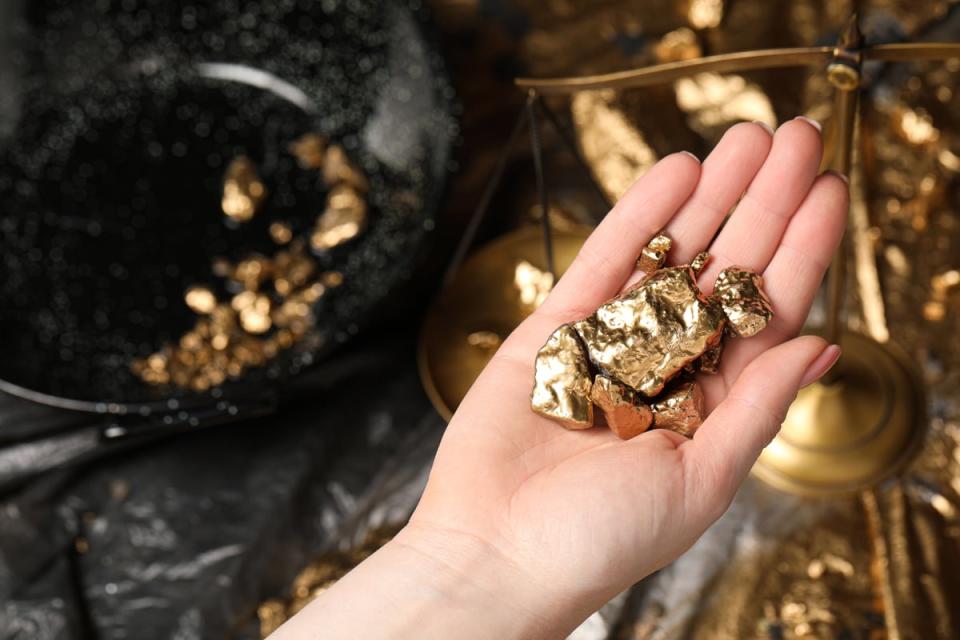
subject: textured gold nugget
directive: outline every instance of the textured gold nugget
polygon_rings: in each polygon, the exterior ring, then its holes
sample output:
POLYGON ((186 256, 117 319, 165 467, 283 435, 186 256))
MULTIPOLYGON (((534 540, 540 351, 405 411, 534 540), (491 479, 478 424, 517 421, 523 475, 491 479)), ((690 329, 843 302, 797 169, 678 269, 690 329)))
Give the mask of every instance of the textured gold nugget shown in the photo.
POLYGON ((617 435, 623 439, 629 439, 649 429, 654 419, 654 414, 651 408, 646 406, 638 397, 637 393, 628 387, 603 375, 597 375, 594 380, 590 398, 599 411, 599 416, 606 425, 617 435))
POLYGON ((594 425, 593 406, 600 419, 624 440, 653 427, 669 429, 690 436, 703 420, 704 406, 702 391, 692 377, 696 372, 716 373, 725 334, 750 338, 764 328, 773 316, 770 303, 762 290, 762 277, 741 267, 728 267, 719 274, 713 296, 703 295, 696 282, 697 276, 710 256, 700 253, 689 266, 663 267, 671 242, 663 233, 654 238, 643 251, 636 266, 646 273, 639 282, 622 294, 603 305, 587 318, 558 328, 537 355, 535 381, 531 404, 533 410, 572 428, 587 428, 594 425))
POLYGON ((593 427, 593 405, 591 401, 592 384, 588 360, 579 337, 569 325, 563 325, 553 333, 538 354, 536 382, 531 401, 534 410, 558 420, 568 428, 579 429, 593 427))
POLYGON ((704 398, 700 385, 694 381, 683 381, 661 393, 651 407, 656 427, 672 430, 685 436, 692 436, 702 421, 704 410, 704 398))

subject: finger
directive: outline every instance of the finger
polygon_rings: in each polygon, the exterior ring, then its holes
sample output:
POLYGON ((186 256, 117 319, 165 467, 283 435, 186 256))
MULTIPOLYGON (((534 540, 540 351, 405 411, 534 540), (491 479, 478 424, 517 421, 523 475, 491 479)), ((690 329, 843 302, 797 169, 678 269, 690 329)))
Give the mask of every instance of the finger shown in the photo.
POLYGON ((759 272, 765 269, 775 252, 791 218, 806 196, 818 172, 822 154, 822 142, 819 129, 808 120, 798 118, 782 125, 775 134, 769 155, 721 232, 708 250, 713 257, 701 277, 706 293, 711 292, 716 275, 724 268, 734 264, 759 272))
POLYGON ((636 182, 612 209, 589 237, 573 262, 538 312, 569 319, 585 316, 617 293, 632 272, 642 248, 668 221, 693 191, 700 174, 700 163, 689 153, 676 153, 662 159, 636 182))
POLYGON ((849 199, 847 183, 839 174, 827 173, 817 178, 807 197, 790 223, 773 258, 764 272, 764 288, 771 300, 775 315, 769 326, 755 338, 735 341, 724 357, 723 372, 725 379, 732 381, 749 361, 767 349, 797 335, 806 320, 811 305, 845 231, 849 199))
POLYGON ((708 245, 728 212, 736 203, 762 166, 770 151, 772 137, 765 127, 757 123, 740 123, 730 127, 704 162, 700 179, 691 197, 679 210, 665 227, 673 242, 670 258, 672 264, 685 264, 708 245))
MULTIPOLYGON (((695 512, 707 514, 711 519, 720 516, 763 449, 777 433, 796 394, 817 367, 823 368, 824 364, 816 360, 828 351, 828 344, 820 337, 804 336, 774 347, 755 359, 739 376, 726 399, 719 404, 696 433, 684 454, 684 472, 687 479, 688 504, 695 512)), ((835 350, 831 350, 830 358, 840 354, 835 350)))

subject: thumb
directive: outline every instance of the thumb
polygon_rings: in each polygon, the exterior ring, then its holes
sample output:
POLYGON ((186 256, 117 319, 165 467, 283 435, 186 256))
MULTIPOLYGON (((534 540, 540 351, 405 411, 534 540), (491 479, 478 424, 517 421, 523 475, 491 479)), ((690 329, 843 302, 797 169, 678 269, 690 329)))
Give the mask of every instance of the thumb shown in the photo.
POLYGON ((817 336, 802 336, 781 344, 764 352, 749 364, 740 374, 726 397, 714 410, 696 433, 684 462, 692 467, 687 469, 690 507, 710 513, 720 509, 716 516, 721 515, 764 448, 775 436, 800 388, 822 376, 836 362, 841 350, 817 336))

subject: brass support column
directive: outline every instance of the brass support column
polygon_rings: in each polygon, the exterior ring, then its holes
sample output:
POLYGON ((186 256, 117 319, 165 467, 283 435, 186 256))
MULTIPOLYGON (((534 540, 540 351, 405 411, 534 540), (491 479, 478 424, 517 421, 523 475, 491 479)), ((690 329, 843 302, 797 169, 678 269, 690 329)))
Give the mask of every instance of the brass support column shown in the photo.
MULTIPOLYGON (((834 88, 834 101, 833 134, 834 154, 829 163, 829 167, 850 179, 855 129, 857 122, 857 109, 860 85, 860 69, 862 62, 862 37, 855 15, 835 49, 832 61, 827 68, 827 75, 834 88)), ((830 343, 838 343, 842 329, 846 271, 846 237, 844 237, 830 268, 828 284, 828 307, 825 337, 830 343)))
MULTIPOLYGON (((874 484, 896 472, 908 457, 922 430, 924 410, 919 377, 912 364, 896 347, 847 330, 844 315, 847 254, 847 240, 845 236, 831 265, 827 287, 827 315, 823 333, 829 341, 842 345, 843 355, 828 377, 801 390, 789 411, 780 433, 763 452, 754 470, 755 475, 772 485, 792 493, 823 494, 852 492, 874 484)), ((851 173, 863 54, 863 42, 855 15, 834 50, 826 73, 835 90, 831 138, 834 153, 825 164, 849 177, 851 173)))

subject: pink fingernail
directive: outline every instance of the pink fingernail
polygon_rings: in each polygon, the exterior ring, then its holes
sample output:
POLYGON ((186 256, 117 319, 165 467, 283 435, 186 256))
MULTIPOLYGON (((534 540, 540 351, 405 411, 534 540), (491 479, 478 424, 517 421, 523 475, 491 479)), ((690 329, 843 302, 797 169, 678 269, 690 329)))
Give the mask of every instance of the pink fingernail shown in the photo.
POLYGON ((694 159, 697 163, 700 163, 700 159, 695 155, 691 152, 684 150, 680 152, 683 153, 694 159))
POLYGON ((850 180, 849 182, 849 177, 845 174, 838 171, 832 170, 824 172, 836 176, 849 186, 850 180))
POLYGON ((774 135, 774 130, 771 125, 763 121, 757 120, 753 121, 753 123, 758 125, 768 132, 770 135, 774 135))
POLYGON ((840 357, 842 352, 840 347, 835 344, 831 344, 808 366, 802 378, 800 386, 804 387, 814 382, 819 379, 829 371, 836 363, 840 357))
POLYGON ((822 125, 817 121, 813 119, 802 115, 795 118, 797 120, 801 120, 806 122, 815 128, 818 132, 822 132, 822 125))

